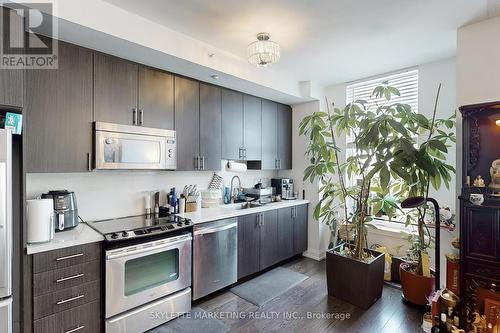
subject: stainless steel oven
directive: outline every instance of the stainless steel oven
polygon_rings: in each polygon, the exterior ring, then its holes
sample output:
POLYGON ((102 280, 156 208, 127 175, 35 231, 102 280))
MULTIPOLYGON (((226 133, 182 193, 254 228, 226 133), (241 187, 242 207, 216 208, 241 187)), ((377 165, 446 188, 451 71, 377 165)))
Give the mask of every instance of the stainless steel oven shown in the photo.
POLYGON ((191 272, 192 238, 190 232, 171 237, 105 251, 106 267, 106 303, 105 308, 106 326, 110 325, 118 327, 116 315, 119 319, 127 320, 127 311, 136 317, 144 318, 147 314, 140 312, 147 312, 152 302, 181 291, 185 292, 191 285, 191 272))
POLYGON ((95 168, 98 169, 152 170, 150 169, 165 170, 172 170, 176 169, 176 131, 138 126, 121 125, 101 122, 95 122, 95 168))

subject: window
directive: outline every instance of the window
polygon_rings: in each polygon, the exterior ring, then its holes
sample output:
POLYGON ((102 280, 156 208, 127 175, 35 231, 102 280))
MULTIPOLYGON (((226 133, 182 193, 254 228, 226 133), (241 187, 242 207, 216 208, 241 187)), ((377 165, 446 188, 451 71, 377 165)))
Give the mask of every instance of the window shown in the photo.
MULTIPOLYGON (((376 104, 383 104, 387 101, 382 97, 378 98, 372 97, 373 90, 383 82, 388 81, 388 84, 398 89, 402 96, 395 96, 391 99, 391 103, 400 103, 409 104, 414 112, 418 112, 418 69, 405 70, 405 71, 354 82, 347 85, 346 90, 346 103, 351 103, 357 100, 363 100, 367 101, 366 105, 367 109, 373 109, 376 104)), ((354 136, 348 136, 346 139, 346 157, 354 156, 354 136)), ((347 186, 352 186, 359 180, 355 178, 346 180, 347 186)), ((349 206, 354 205, 354 202, 347 201, 349 206)))
MULTIPOLYGON (((347 85, 346 90, 346 103, 351 103, 357 100, 363 100, 367 101, 366 108, 371 109, 377 104, 381 104, 385 102, 384 97, 376 98, 371 96, 374 89, 383 82, 388 81, 388 84, 398 89, 401 95, 402 96, 395 96, 391 99, 391 103, 400 103, 409 104, 414 112, 418 112, 418 68, 394 74, 392 74, 355 82, 347 85)), ((354 138, 348 136, 347 141, 348 149, 350 144, 352 145, 354 138)))

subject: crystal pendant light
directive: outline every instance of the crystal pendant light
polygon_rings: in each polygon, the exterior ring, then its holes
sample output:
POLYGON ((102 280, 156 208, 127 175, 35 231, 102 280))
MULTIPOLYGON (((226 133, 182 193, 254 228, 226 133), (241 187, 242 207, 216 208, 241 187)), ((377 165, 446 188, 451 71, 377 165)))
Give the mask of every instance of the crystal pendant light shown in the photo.
POLYGON ((264 67, 274 63, 278 62, 280 58, 280 46, 276 43, 270 40, 270 34, 264 32, 257 34, 257 39, 258 40, 248 45, 248 59, 250 63, 260 67, 264 67))

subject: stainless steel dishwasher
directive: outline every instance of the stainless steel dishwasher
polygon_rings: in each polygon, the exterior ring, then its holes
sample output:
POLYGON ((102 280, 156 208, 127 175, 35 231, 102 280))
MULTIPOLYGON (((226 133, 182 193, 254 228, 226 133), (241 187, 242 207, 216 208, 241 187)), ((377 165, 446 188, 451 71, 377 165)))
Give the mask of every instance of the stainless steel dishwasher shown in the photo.
POLYGON ((193 262, 193 301, 218 290, 237 282, 237 218, 232 218, 213 222, 196 225, 194 227, 193 262))

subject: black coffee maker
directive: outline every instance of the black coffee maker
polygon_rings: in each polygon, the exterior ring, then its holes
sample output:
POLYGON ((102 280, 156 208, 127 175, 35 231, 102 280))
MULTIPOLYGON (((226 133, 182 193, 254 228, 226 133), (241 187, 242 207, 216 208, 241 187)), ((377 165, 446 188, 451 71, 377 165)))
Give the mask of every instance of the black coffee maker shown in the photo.
POLYGON ((48 198, 53 199, 54 207, 54 219, 55 231, 64 231, 62 230, 73 228, 77 226, 79 222, 78 215, 78 211, 75 193, 67 190, 54 190, 47 193, 42 194, 42 198, 48 198))

